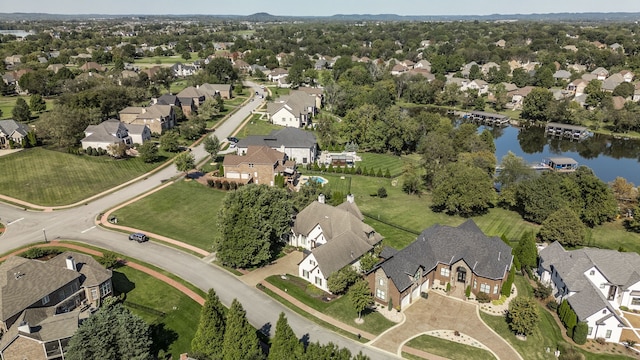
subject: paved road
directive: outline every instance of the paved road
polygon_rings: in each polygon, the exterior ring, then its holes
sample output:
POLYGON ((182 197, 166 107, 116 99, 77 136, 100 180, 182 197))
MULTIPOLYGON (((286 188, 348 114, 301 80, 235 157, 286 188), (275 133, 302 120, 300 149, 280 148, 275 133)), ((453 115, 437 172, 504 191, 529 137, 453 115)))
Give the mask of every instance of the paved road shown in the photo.
MULTIPOLYGON (((348 347, 354 354, 361 351, 373 359, 387 359, 395 356, 348 339, 334 333, 296 314, 256 289, 245 284, 234 276, 195 257, 170 247, 151 242, 140 244, 128 240, 125 234, 110 231, 95 226, 95 219, 101 212, 149 190, 180 173, 171 165, 142 180, 96 200, 75 208, 50 212, 33 212, 0 203, 0 219, 7 227, 5 234, 0 237, 0 253, 5 253, 17 247, 47 239, 68 239, 86 243, 127 255, 162 268, 190 282, 203 290, 214 288, 225 305, 229 306, 234 297, 240 300, 246 310, 249 321, 255 326, 273 334, 279 313, 284 311, 292 328, 298 336, 308 335, 312 342, 319 341, 323 343, 332 342, 342 347, 348 347)), ((260 101, 250 101, 233 115, 214 132, 220 140, 227 138, 254 109, 260 105, 260 101)), ((192 150, 197 162, 207 156, 201 144, 192 150)), ((261 91, 256 84, 248 83, 256 91, 261 91)))

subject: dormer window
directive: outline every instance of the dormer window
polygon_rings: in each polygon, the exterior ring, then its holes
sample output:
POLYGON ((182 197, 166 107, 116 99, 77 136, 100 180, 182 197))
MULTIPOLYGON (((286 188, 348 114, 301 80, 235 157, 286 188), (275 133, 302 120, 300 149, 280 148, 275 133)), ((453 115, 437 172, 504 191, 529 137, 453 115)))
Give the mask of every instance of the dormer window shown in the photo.
POLYGON ((589 274, 591 276, 595 275, 595 270, 591 270, 589 274))

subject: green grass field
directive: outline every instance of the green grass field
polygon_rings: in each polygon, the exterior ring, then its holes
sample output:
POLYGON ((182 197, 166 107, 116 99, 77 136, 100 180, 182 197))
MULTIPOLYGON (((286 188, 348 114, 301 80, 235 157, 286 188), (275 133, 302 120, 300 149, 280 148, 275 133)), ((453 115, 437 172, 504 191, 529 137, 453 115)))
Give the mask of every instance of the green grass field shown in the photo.
POLYGON ((355 164, 359 167, 365 167, 369 170, 372 168, 376 170, 380 169, 384 175, 387 169, 388 169, 392 177, 396 177, 402 175, 403 166, 408 162, 412 162, 416 163, 418 159, 412 156, 397 156, 389 154, 365 153, 359 153, 358 155, 362 157, 362 161, 355 164))
POLYGON ((161 163, 147 164, 136 158, 117 160, 105 156, 101 157, 80 156, 39 148, 31 148, 9 155, 0 157, 0 168, 2 172, 0 179, 0 193, 39 205, 50 206, 71 204, 94 195, 137 177, 156 167, 161 163))
POLYGON ((127 307, 134 313, 138 315, 151 325, 155 352, 161 349, 172 354, 173 358, 178 358, 180 354, 190 351, 190 344, 199 321, 200 305, 196 302, 179 291, 163 282, 130 267, 124 266, 113 271, 113 278, 114 290, 120 293, 126 293, 125 306, 131 303, 135 304, 127 307), (133 308, 136 304, 153 310, 141 309, 137 306, 133 308), (166 314, 160 316, 156 311, 166 314))
POLYGON ((251 135, 265 135, 269 134, 272 130, 279 130, 283 128, 277 125, 274 125, 264 120, 258 120, 262 116, 259 114, 254 114, 249 122, 238 132, 237 137, 240 138, 245 138, 251 135))
POLYGON ((358 324, 354 321, 358 316, 347 296, 342 296, 329 302, 323 301, 316 293, 322 294, 322 291, 318 289, 307 281, 292 275, 288 275, 286 280, 278 276, 271 276, 265 280, 281 289, 286 291, 290 295, 314 309, 350 325, 373 334, 379 334, 396 324, 376 312, 363 312, 362 317, 364 320, 364 324, 358 324), (312 293, 306 290, 309 286, 313 289, 312 293))
POLYGON ((226 193, 218 190, 212 189, 195 181, 180 181, 144 198, 117 211, 114 215, 117 216, 119 225, 129 226, 163 235, 193 245, 202 249, 210 251, 217 231, 217 214, 226 193))
POLYGON ((426 335, 422 335, 413 339, 405 344, 410 347, 453 360, 482 359, 496 359, 489 351, 468 345, 463 344, 432 336, 426 335))
MULTIPOLYGON (((12 112, 16 102, 17 98, 22 98, 29 104, 30 99, 29 96, 0 96, 0 110, 2 113, 0 119, 9 119, 13 118, 12 112)), ((53 105, 53 100, 49 99, 45 99, 47 110, 51 109, 53 105)), ((32 114, 32 118, 38 117, 38 114, 32 114)))
MULTIPOLYGON (((347 194, 350 190, 355 196, 357 204, 364 213, 374 218, 365 220, 385 236, 385 244, 401 249, 415 239, 415 235, 407 233, 389 226, 381 225, 380 222, 386 222, 407 228, 417 233, 432 225, 437 224, 456 226, 468 219, 434 212, 430 208, 431 202, 429 193, 421 196, 413 195, 408 195, 401 190, 399 181, 396 187, 391 185, 393 180, 366 176, 326 174, 321 175, 330 181, 326 186, 329 192, 337 191, 347 194), (388 197, 384 199, 373 196, 381 186, 387 190, 388 197), (341 179, 342 175, 346 179, 341 179)), ((485 233, 490 236, 500 236, 504 234, 512 241, 519 240, 523 233, 527 231, 537 231, 538 226, 523 221, 518 213, 499 208, 493 208, 486 214, 472 218, 485 233)))

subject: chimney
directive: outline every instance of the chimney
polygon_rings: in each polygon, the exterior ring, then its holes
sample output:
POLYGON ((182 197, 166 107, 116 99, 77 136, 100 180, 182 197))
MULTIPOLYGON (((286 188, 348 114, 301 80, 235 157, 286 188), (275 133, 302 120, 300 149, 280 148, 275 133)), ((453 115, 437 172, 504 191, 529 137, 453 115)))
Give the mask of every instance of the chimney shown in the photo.
POLYGON ((350 203, 354 203, 355 199, 354 195, 352 194, 348 194, 347 197, 347 201, 350 203))
POLYGON ((66 259, 66 268, 70 270, 77 271, 76 264, 74 259, 72 256, 68 256, 66 259))
POLYGON ((323 194, 319 194, 318 198, 318 202, 324 204, 325 202, 325 195, 323 194))
POLYGON ((18 329, 18 331, 24 333, 30 334, 31 332, 31 328, 27 321, 23 321, 19 324, 18 329))

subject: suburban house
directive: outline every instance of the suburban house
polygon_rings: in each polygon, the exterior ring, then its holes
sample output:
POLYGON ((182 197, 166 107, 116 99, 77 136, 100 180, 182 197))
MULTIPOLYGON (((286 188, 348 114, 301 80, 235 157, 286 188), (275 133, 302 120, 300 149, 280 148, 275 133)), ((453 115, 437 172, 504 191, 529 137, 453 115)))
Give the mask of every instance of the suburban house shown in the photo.
POLYGON ((274 130, 268 135, 252 135, 240 140, 237 144, 237 154, 242 155, 246 154, 250 146, 265 146, 283 153, 290 159, 298 163, 305 164, 311 164, 316 161, 318 148, 316 137, 314 133, 294 128, 288 127, 278 130, 274 130))
POLYGON ((147 125, 133 124, 126 124, 116 119, 109 119, 97 125, 89 125, 85 130, 85 138, 81 139, 82 148, 85 150, 90 147, 96 149, 100 148, 107 150, 109 145, 123 143, 130 146, 134 144, 142 144, 151 139, 151 131, 147 125))
POLYGON ((31 130, 28 126, 11 119, 7 120, 0 120, 0 149, 10 147, 10 142, 13 141, 16 145, 21 145, 23 141, 28 135, 31 130))
POLYGON ((613 250, 588 248, 566 251, 559 242, 555 242, 539 251, 539 263, 537 272, 542 283, 550 285, 553 289, 553 295, 558 302, 562 302, 565 298, 578 317, 578 321, 588 322, 588 339, 604 338, 607 342, 621 342, 622 327, 628 326, 621 316, 620 307, 624 306, 631 310, 640 310, 640 255, 633 252, 620 252, 613 250))
POLYGON ((387 247, 380 253, 381 261, 367 273, 367 279, 375 301, 386 305, 390 303, 403 309, 419 298, 421 292, 427 292, 430 287, 440 287, 449 284, 454 294, 462 296, 468 286, 472 294, 485 293, 492 299, 499 299, 503 281, 507 278, 512 262, 511 248, 498 237, 488 237, 479 229, 473 220, 468 220, 457 227, 434 225, 424 230, 415 241, 400 251, 387 247))
POLYGON ((76 332, 80 319, 88 317, 91 312, 98 307, 102 299, 112 294, 112 272, 101 265, 89 255, 72 252, 65 252, 47 261, 32 260, 16 256, 9 257, 0 267, 0 300, 1 326, 4 333, 0 342, 0 356, 3 360, 44 359, 63 359, 63 354, 71 336, 76 332))
POLYGON ((231 99, 233 95, 232 91, 234 87, 230 84, 212 84, 206 83, 198 86, 197 88, 202 91, 207 95, 211 97, 218 95, 223 99, 231 99))
POLYGON ((352 266, 359 270, 360 258, 367 253, 371 252, 376 244, 382 241, 383 237, 363 221, 364 217, 355 203, 353 194, 347 197, 347 201, 335 207, 325 203, 324 195, 320 195, 318 199, 305 208, 296 216, 289 240, 291 246, 304 248, 303 260, 298 264, 299 276, 319 288, 328 292, 327 279, 334 273, 347 266, 352 266))
POLYGON ((120 121, 128 125, 130 124, 145 125, 149 127, 151 133, 161 134, 165 131, 174 127, 176 122, 175 113, 171 105, 163 105, 156 104, 146 107, 127 107, 119 112, 120 121))
POLYGON ((107 68, 95 62, 91 61, 89 61, 80 66, 79 69, 86 72, 89 71, 94 71, 103 72, 107 70, 107 68))
POLYGON ((601 90, 607 92, 613 92, 614 89, 619 85, 624 82, 625 82, 624 78, 621 74, 617 73, 610 76, 603 81, 601 85, 601 90))
POLYGON ((189 86, 178 93, 177 96, 182 106, 182 109, 185 116, 190 116, 192 109, 196 109, 207 99, 207 94, 203 91, 193 86, 189 86))
POLYGON ((595 75, 597 80, 604 81, 609 75, 609 71, 602 67, 598 67, 598 68, 594 70, 589 74, 594 75, 595 75))
POLYGON ((583 79, 576 79, 567 85, 566 90, 572 93, 576 96, 580 96, 580 95, 584 94, 585 89, 588 84, 588 82, 583 79))
POLYGON ((268 79, 273 82, 277 82, 284 79, 284 78, 288 77, 288 71, 284 69, 280 68, 274 68, 268 75, 268 79))
POLYGON ((171 68, 172 72, 175 77, 185 77, 190 76, 195 74, 197 70, 196 66, 192 65, 186 65, 181 63, 177 63, 171 66, 171 68))
POLYGON ((263 184, 274 186, 276 175, 284 176, 285 180, 285 184, 292 183, 297 175, 295 161, 289 160, 285 154, 279 151, 274 150, 267 146, 249 146, 245 155, 226 154, 223 161, 224 173, 224 178, 237 182, 263 184))
POLYGON ((278 100, 267 104, 267 113, 269 119, 273 124, 288 127, 292 127, 301 128, 311 124, 311 117, 317 113, 316 102, 316 98, 302 91, 291 91, 289 95, 280 97, 278 100))

